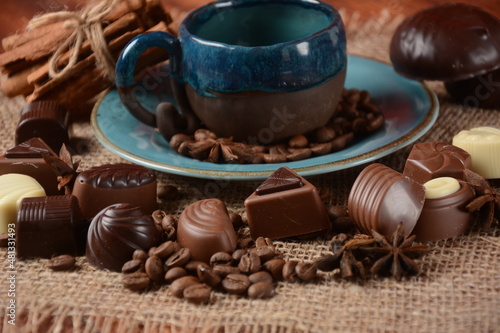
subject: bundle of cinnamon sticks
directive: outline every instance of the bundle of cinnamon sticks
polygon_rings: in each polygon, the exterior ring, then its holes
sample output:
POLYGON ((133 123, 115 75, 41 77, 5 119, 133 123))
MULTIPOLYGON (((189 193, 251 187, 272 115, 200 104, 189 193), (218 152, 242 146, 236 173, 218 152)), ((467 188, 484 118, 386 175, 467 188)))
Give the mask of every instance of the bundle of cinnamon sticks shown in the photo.
MULTIPOLYGON (((115 84, 96 64, 96 54, 92 51, 90 40, 85 40, 79 49, 77 61, 71 69, 71 75, 57 78, 49 76, 49 59, 65 40, 71 35, 72 30, 62 21, 49 24, 21 33, 4 38, 1 43, 6 51, 0 55, 0 69, 4 75, 0 87, 4 94, 9 97, 20 95, 25 96, 28 103, 39 100, 54 100, 58 102, 69 110, 92 100, 103 91, 115 84)), ((103 34, 110 53, 115 61, 126 44, 135 36, 150 31, 169 31, 168 26, 171 22, 170 16, 166 13, 161 4, 161 0, 121 0, 104 18, 102 25, 103 34)), ((166 60, 166 53, 156 49, 152 49, 145 52, 137 64, 136 71, 140 71, 146 67, 166 60)), ((64 66, 69 60, 74 50, 67 49, 58 60, 57 65, 64 66)))

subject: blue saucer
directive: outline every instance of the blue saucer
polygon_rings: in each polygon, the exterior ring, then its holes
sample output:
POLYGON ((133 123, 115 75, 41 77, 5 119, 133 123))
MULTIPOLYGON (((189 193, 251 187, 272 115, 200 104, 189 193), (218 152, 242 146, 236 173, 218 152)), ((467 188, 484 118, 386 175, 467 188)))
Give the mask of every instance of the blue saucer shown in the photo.
MULTIPOLYGON (((277 164, 245 164, 241 165, 208 163, 182 156, 171 149, 166 141, 154 129, 139 122, 123 106, 116 90, 110 90, 95 105, 91 118, 91 125, 98 140, 107 148, 116 154, 132 162, 157 170, 173 174, 206 179, 257 180, 265 179, 281 166, 288 166, 303 176, 317 175, 341 170, 369 162, 392 153, 414 142, 429 130, 436 121, 439 111, 439 103, 434 93, 422 83, 404 78, 396 73, 391 66, 374 60, 355 56, 349 56, 345 89, 355 88, 369 91, 373 99, 383 112, 386 120, 382 129, 341 151, 300 161, 277 164)), ((158 103, 158 96, 152 93, 145 97, 143 104, 153 110, 158 103)))

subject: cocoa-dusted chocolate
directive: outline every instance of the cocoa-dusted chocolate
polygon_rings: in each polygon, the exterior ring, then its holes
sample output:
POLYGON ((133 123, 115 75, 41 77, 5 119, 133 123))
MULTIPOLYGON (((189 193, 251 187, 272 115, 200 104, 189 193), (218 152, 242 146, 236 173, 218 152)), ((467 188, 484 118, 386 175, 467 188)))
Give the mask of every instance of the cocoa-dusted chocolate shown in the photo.
POLYGON ((328 215, 325 207, 315 186, 287 167, 282 167, 276 171, 245 200, 245 207, 250 231, 252 238, 264 237, 275 239, 299 236, 305 236, 328 230, 330 226, 328 215))
POLYGON ((63 144, 69 145, 69 137, 67 128, 68 120, 68 112, 60 105, 54 101, 37 101, 25 105, 21 112, 21 116, 15 134, 15 143, 19 144, 31 138, 38 137, 43 139, 54 151, 58 152, 63 144))
POLYGON ((212 255, 218 252, 227 252, 231 253, 236 249, 237 241, 237 237, 226 207, 224 203, 218 199, 206 199, 194 203, 187 207, 181 214, 178 220, 177 233, 177 241, 181 246, 189 249, 191 253, 191 259, 204 262, 209 263, 212 255))
MULTIPOLYGON (((466 182, 459 180, 455 180, 459 185, 458 190, 446 195, 433 198, 426 198, 422 211, 418 220, 412 233, 417 236, 415 240, 420 242, 425 241, 434 241, 449 238, 460 235, 470 230, 474 221, 473 215, 466 209, 467 204, 474 199, 474 193, 471 188, 466 182)), ((441 180, 441 177, 434 180, 441 180)))
POLYGON ((37 180, 44 189, 47 195, 57 195, 62 193, 58 188, 58 182, 57 177, 52 168, 43 158, 42 154, 57 156, 51 148, 40 138, 32 138, 7 150, 4 155, 0 155, 0 175, 11 173, 17 173, 30 176, 37 180))
POLYGON ((124 203, 119 203, 107 207, 98 213, 91 222, 87 236, 86 257, 89 263, 97 268, 119 272, 124 264, 131 259, 135 250, 141 250, 148 251, 151 247, 158 246, 161 240, 161 236, 160 232, 156 227, 153 219, 150 214, 145 214, 139 207, 124 203))
POLYGON ((86 170, 80 173, 77 178, 73 189, 73 193, 79 200, 83 216, 87 218, 92 218, 102 209, 113 204, 120 203, 128 203, 134 206, 140 207, 144 213, 150 214, 157 208, 156 195, 156 191, 157 181, 154 172, 147 168, 138 165, 123 163, 109 164, 94 167, 86 170))
POLYGON ((359 230, 367 234, 371 234, 372 229, 388 238, 395 232, 401 222, 404 234, 409 235, 415 226, 424 204, 425 196, 425 191, 423 185, 408 177, 384 165, 378 163, 374 163, 365 168, 358 176, 351 190, 348 200, 348 210, 350 216, 354 221, 359 230))
POLYGON ((88 225, 82 218, 77 198, 71 195, 65 196, 55 196, 24 198, 21 203, 19 208, 16 227, 16 248, 17 256, 21 258, 39 257, 40 258, 50 258, 56 255, 83 255, 85 251, 86 234, 88 225))
POLYGON ((403 174, 413 179, 422 184, 434 178, 443 177, 452 177, 457 179, 464 180, 464 170, 471 167, 471 156, 464 150, 458 147, 445 142, 428 142, 414 145, 407 159, 403 174))

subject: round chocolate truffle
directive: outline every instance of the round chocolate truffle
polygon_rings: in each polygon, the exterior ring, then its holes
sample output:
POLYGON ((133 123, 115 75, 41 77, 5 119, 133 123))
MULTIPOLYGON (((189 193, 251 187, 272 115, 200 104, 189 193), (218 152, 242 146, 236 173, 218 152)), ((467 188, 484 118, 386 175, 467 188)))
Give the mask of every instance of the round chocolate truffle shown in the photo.
POLYGON ((494 106, 492 102, 499 99, 500 89, 491 90, 493 72, 500 68, 500 20, 493 15, 475 6, 464 4, 456 3, 435 6, 421 11, 409 17, 398 27, 393 36, 390 47, 390 57, 396 71, 405 76, 415 79, 445 81, 450 93, 459 102, 473 106, 494 106), (474 84, 470 87, 470 79, 483 76, 478 82, 480 86, 474 84), (469 100, 475 97, 474 104, 469 100))
POLYGON ((127 204, 114 204, 102 210, 95 216, 90 225, 87 237, 86 257, 90 264, 100 269, 108 269, 112 271, 120 271, 124 263, 131 259, 134 251, 140 249, 146 251, 160 243, 161 237, 160 233, 156 227, 153 219, 151 215, 144 215, 140 208, 127 204))

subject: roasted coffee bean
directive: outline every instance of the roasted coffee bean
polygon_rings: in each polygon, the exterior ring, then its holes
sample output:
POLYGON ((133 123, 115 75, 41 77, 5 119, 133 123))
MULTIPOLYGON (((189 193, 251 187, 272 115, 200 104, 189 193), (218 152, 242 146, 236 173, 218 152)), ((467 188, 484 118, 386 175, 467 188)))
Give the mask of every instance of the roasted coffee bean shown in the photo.
POLYGON ((123 283, 124 287, 130 290, 135 291, 141 291, 147 288, 150 284, 150 280, 148 276, 143 272, 137 272, 135 273, 127 274, 123 275, 123 283))
POLYGON ((197 275, 201 282, 203 282, 212 287, 214 287, 218 286, 221 282, 221 277, 214 272, 213 271, 210 267, 206 266, 200 265, 197 270, 197 275))
POLYGON ((176 236, 176 228, 172 226, 168 226, 164 228, 163 229, 163 238, 165 241, 172 240, 172 241, 175 240, 176 236))
POLYGON ((187 263, 186 263, 184 267, 188 272, 196 274, 197 271, 200 266, 202 266, 208 268, 209 268, 209 265, 207 263, 200 261, 191 260, 187 263))
POLYGON ((163 219, 166 214, 164 211, 158 209, 153 212, 152 215, 151 215, 156 225, 161 227, 161 223, 163 219))
POLYGON ((287 160, 287 155, 285 154, 263 154, 263 158, 264 162, 269 164, 276 163, 285 163, 287 160))
POLYGON ((249 252, 242 256, 238 265, 238 267, 241 272, 249 274, 257 272, 261 269, 261 261, 257 253, 253 252, 249 252))
POLYGON ((178 151, 181 144, 185 142, 192 141, 193 139, 194 138, 190 136, 185 134, 176 134, 172 136, 169 142, 170 147, 175 151, 178 151))
POLYGON ((245 294, 250 285, 251 284, 249 279, 247 275, 241 274, 228 274, 222 281, 222 286, 225 291, 232 294, 245 294))
POLYGON ((251 252, 254 252, 260 259, 261 263, 265 263, 264 262, 273 258, 274 258, 275 254, 275 250, 274 246, 264 246, 262 247, 258 247, 254 249, 251 250, 251 252))
POLYGON ((336 232, 345 233, 349 232, 356 227, 353 220, 348 216, 341 216, 332 221, 332 229, 336 232))
POLYGON ((154 249, 154 250, 150 252, 152 256, 156 256, 163 260, 169 257, 176 252, 176 249, 175 242, 171 241, 167 241, 162 244, 154 249))
POLYGON ((276 292, 272 283, 268 282, 259 282, 254 284, 253 284, 249 287, 247 292, 248 296, 249 297, 255 299, 268 299, 272 297, 276 294, 276 292))
POLYGON ((154 255, 155 250, 156 252, 156 247, 151 247, 148 251, 148 257, 154 255))
POLYGON ((191 254, 188 248, 181 248, 172 255, 166 260, 165 265, 168 268, 176 267, 180 267, 186 264, 190 259, 191 258, 191 254))
POLYGON ((178 191, 177 187, 170 185, 162 185, 158 190, 157 197, 161 200, 169 201, 173 200, 177 197, 178 193, 178 191))
POLYGON ((367 130, 368 122, 367 120, 361 117, 354 119, 352 123, 352 126, 354 133, 359 134, 366 134, 367 130))
POLYGON ((199 283, 199 279, 197 277, 191 276, 184 276, 172 282, 169 288, 171 292, 174 297, 181 298, 183 297, 183 293, 186 288, 192 285, 199 283))
POLYGON ((238 267, 231 266, 227 265, 216 265, 212 267, 213 272, 220 276, 222 278, 223 278, 230 274, 240 274, 241 272, 238 267))
POLYGON ((233 252, 232 257, 233 262, 236 266, 238 264, 242 256, 246 254, 247 252, 247 250, 245 249, 238 249, 233 252))
POLYGON ((136 259, 132 259, 124 264, 122 267, 121 272, 127 274, 142 271, 144 271, 144 262, 140 260, 136 259))
POLYGON ((374 118, 374 119, 370 121, 366 128, 367 132, 370 133, 371 133, 376 131, 382 127, 385 121, 385 119, 383 115, 379 115, 374 118))
POLYGON ((199 129, 195 131, 194 136, 195 141, 200 141, 210 139, 217 139, 217 138, 216 134, 211 131, 207 129, 199 129))
POLYGON ((306 136, 302 135, 296 135, 292 137, 291 137, 288 142, 288 146, 291 148, 304 148, 308 146, 309 142, 306 136))
POLYGON ((326 142, 328 143, 324 143, 316 144, 314 145, 310 148, 313 155, 317 155, 320 156, 328 154, 332 151, 333 147, 331 142, 326 142))
POLYGON ((354 133, 352 132, 350 132, 348 133, 338 137, 331 142, 332 144, 332 151, 339 151, 343 149, 352 141, 354 137, 354 133))
POLYGON ((149 257, 146 261, 144 266, 147 276, 154 282, 158 284, 159 284, 163 283, 165 272, 164 272, 162 260, 158 257, 153 255, 149 257))
POLYGON ((245 211, 241 214, 242 222, 246 225, 248 225, 248 219, 247 212, 245 211))
POLYGON ((337 135, 334 129, 330 127, 323 127, 316 129, 313 133, 314 142, 320 143, 324 143, 332 141, 337 135))
POLYGON ((180 267, 174 267, 170 269, 165 273, 165 278, 164 278, 167 283, 171 283, 176 280, 187 275, 188 273, 184 268, 180 267))
POLYGON ((334 270, 339 267, 339 256, 337 255, 329 254, 321 257, 316 260, 315 262, 317 269, 318 269, 322 271, 329 272, 334 270))
POLYGON ((306 159, 311 157, 312 153, 312 151, 308 148, 303 148, 301 149, 290 149, 290 151, 286 156, 288 161, 298 161, 306 159))
POLYGON ((242 218, 240 214, 234 212, 230 212, 229 215, 230 221, 231 219, 232 224, 235 229, 236 230, 242 227, 244 224, 242 220, 242 218))
POLYGON ((271 259, 263 264, 263 266, 264 270, 270 273, 275 281, 279 281, 283 279, 283 268, 286 262, 282 259, 271 259))
POLYGON ((243 249, 249 248, 253 246, 254 244, 254 242, 252 238, 250 237, 243 237, 245 238, 238 239, 237 244, 238 244, 238 248, 243 249))
POLYGON ((168 214, 166 214, 161 221, 161 225, 164 230, 166 230, 170 228, 170 227, 174 227, 174 229, 177 225, 177 222, 175 218, 172 216, 168 214))
POLYGON ((309 263, 299 262, 295 267, 295 271, 298 278, 303 281, 309 281, 314 280, 317 276, 317 267, 315 263, 309 263))
POLYGON ((217 252, 212 255, 210 259, 210 266, 221 265, 229 265, 231 264, 233 260, 232 255, 226 252, 217 252))
POLYGON ((283 267, 283 278, 287 281, 292 283, 297 281, 297 274, 295 269, 298 263, 299 262, 295 261, 291 260, 292 261, 286 261, 283 267))
POLYGON ((250 275, 249 278, 250 282, 253 284, 260 282, 267 282, 272 284, 273 282, 273 278, 271 274, 265 271, 260 271, 250 275))
POLYGON ((335 220, 336 218, 344 216, 348 216, 347 208, 343 206, 329 206, 327 210, 328 215, 331 221, 335 220))
POLYGON ((47 261, 46 266, 50 269, 54 271, 66 271, 71 269, 75 266, 76 262, 76 258, 70 255, 61 255, 54 257, 47 261))
POLYGON ((191 144, 195 141, 191 141, 187 140, 187 141, 182 142, 179 146, 177 150, 178 153, 184 156, 188 156, 189 155, 191 144))
POLYGON ((258 237, 255 241, 255 247, 259 248, 260 247, 274 246, 272 241, 270 238, 264 237, 260 236, 262 237, 258 237))
POLYGON ((134 251, 132 258, 133 259, 142 261, 143 263, 147 260, 148 256, 148 253, 143 250, 139 249, 138 249, 134 251))
POLYGON ((184 299, 191 303, 196 304, 204 304, 209 302, 211 294, 212 289, 208 285, 201 283, 197 283, 192 285, 191 285, 184 289, 183 294, 184 299))

